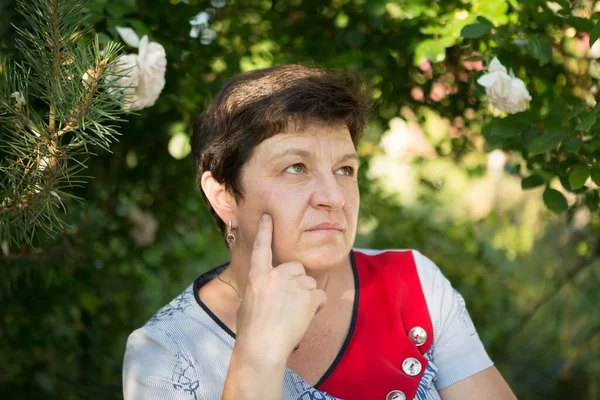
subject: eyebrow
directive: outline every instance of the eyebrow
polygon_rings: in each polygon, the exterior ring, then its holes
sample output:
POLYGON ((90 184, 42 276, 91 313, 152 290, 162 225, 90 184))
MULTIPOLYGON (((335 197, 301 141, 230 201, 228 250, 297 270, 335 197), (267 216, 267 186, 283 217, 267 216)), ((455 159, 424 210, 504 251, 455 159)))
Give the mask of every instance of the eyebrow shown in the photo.
POLYGON ((291 155, 295 155, 304 158, 309 158, 311 157, 311 153, 309 151, 301 149, 293 148, 291 148, 276 154, 271 158, 273 160, 287 156, 291 155))
MULTIPOLYGON (((292 155, 298 156, 302 158, 311 158, 312 154, 311 152, 303 149, 291 148, 276 154, 272 157, 272 161, 273 160, 287 156, 292 155)), ((347 153, 342 156, 337 162, 338 163, 344 162, 350 160, 354 160, 359 161, 359 156, 355 153, 347 153)))
POLYGON ((357 154, 355 153, 348 153, 343 156, 342 156, 338 162, 345 162, 350 160, 354 160, 359 161, 359 158, 357 154))

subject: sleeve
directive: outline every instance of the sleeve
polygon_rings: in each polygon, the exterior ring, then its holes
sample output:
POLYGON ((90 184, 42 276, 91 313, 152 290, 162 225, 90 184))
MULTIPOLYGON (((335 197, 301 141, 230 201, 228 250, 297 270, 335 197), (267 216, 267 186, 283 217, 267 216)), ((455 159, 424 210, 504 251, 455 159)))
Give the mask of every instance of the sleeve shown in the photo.
POLYGON ((438 373, 435 384, 437 391, 442 389, 492 366, 493 364, 484 347, 468 312, 463 297, 453 288, 448 280, 432 261, 418 252, 414 251, 415 258, 423 290, 432 321, 434 333, 434 342, 428 353, 430 361, 438 367, 438 373))
POLYGON ((128 338, 123 366, 123 391, 125 400, 202 400, 198 367, 193 358, 183 347, 170 337, 168 333, 157 330, 148 331, 143 328, 135 331, 128 338))

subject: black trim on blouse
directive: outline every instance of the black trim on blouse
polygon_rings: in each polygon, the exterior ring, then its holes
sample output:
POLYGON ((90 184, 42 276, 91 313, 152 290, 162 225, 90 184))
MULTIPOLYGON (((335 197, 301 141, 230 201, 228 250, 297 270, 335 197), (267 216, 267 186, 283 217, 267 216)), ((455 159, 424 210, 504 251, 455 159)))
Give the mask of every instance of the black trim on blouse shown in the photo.
POLYGON ((213 313, 199 297, 199 290, 203 285, 207 283, 211 280, 215 278, 221 273, 229 266, 229 261, 205 273, 200 276, 194 281, 193 290, 196 301, 199 305, 220 327, 228 334, 235 339, 236 335, 213 313))
MULTIPOLYGON (((360 295, 359 287, 359 279, 354 251, 352 249, 350 253, 350 258, 354 279, 355 294, 350 328, 342 346, 336 357, 331 365, 324 374, 314 386, 317 390, 319 385, 323 383, 331 374, 340 362, 352 338, 355 329, 358 312, 359 299, 360 295)), ((194 297, 199 306, 228 334, 235 339, 236 335, 213 313, 199 297, 199 289, 204 285, 221 273, 229 266, 229 262, 206 272, 198 277, 194 282, 193 287, 194 297)))
POLYGON ((352 338, 356 324, 358 313, 358 309, 360 293, 359 286, 359 278, 356 266, 356 263, 354 251, 351 251, 350 256, 352 269, 354 277, 355 295, 352 314, 351 324, 345 340, 338 354, 331 365, 325 373, 313 387, 317 389, 332 373, 340 362, 352 338))

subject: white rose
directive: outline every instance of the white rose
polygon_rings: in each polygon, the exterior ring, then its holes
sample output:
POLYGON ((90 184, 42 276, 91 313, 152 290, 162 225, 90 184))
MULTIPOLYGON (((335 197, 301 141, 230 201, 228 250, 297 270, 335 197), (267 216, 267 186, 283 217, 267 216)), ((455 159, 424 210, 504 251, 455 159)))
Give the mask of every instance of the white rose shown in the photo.
POLYGON ((139 83, 137 93, 139 99, 138 103, 134 105, 134 108, 145 108, 154 105, 165 85, 165 77, 167 60, 165 51, 163 46, 155 42, 148 42, 147 36, 144 36, 140 42, 138 58, 139 78, 139 83))
POLYGON ((210 19, 210 15, 207 12, 203 11, 199 12, 196 16, 191 19, 190 20, 190 25, 195 26, 199 26, 201 30, 207 27, 210 19))
POLYGON ((588 51, 587 55, 589 58, 593 58, 595 59, 600 58, 600 42, 598 39, 591 47, 588 51))
POLYGON ((131 28, 123 27, 118 27, 117 25, 116 29, 122 40, 128 45, 135 48, 139 47, 139 38, 136 32, 131 28))
POLYGON ((511 70, 511 75, 507 74, 506 68, 501 64, 497 58, 493 58, 487 73, 480 77, 477 82, 486 88, 486 92, 489 100, 492 105, 499 110, 511 114, 517 113, 523 111, 528 107, 531 97, 522 80, 513 76, 511 70))
POLYGON ((139 77, 138 58, 137 54, 124 54, 119 60, 117 64, 113 69, 110 76, 112 79, 116 79, 116 84, 125 96, 126 102, 123 107, 126 110, 134 108, 139 99, 138 100, 137 90, 139 83, 139 77))
POLYGON ((125 55, 122 59, 129 57, 123 61, 124 65, 123 69, 135 65, 136 67, 131 72, 136 76, 131 76, 129 80, 124 80, 123 83, 131 83, 131 85, 122 84, 121 86, 132 86, 124 92, 133 102, 125 107, 131 109, 142 109, 154 105, 165 85, 165 77, 167 60, 164 48, 161 44, 154 42, 149 42, 148 37, 144 35, 140 41, 137 34, 130 28, 117 27, 116 29, 123 40, 129 45, 133 47, 138 47, 138 54, 125 55))
POLYGON ((590 76, 596 79, 600 79, 600 73, 599 69, 600 67, 600 63, 596 60, 591 60, 589 65, 588 72, 590 76))

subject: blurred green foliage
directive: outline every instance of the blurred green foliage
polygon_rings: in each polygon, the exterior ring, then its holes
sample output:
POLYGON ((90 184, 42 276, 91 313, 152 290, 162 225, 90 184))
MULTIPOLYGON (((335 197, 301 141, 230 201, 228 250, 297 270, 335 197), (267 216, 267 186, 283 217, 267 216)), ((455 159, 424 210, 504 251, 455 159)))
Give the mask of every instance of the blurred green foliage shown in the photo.
MULTIPOLYGON (((68 229, 56 239, 42 238, 37 247, 8 248, 1 257, 0 391, 15 399, 109 399, 121 397, 121 363, 127 336, 203 271, 227 259, 224 243, 202 203, 195 181, 194 168, 184 145, 194 120, 224 80, 243 71, 284 63, 308 63, 356 72, 373 85, 375 107, 368 132, 361 146, 361 206, 357 247, 416 248, 434 260, 464 296, 486 348, 520 399, 600 399, 600 312, 597 307, 600 270, 598 259, 598 197, 596 98, 599 77, 590 36, 597 36, 597 9, 594 2, 485 0, 476 1, 302 0, 220 0, 204 1, 92 0, 88 6, 92 22, 104 41, 117 38, 115 26, 129 26, 163 45, 168 56, 167 85, 155 107, 130 116, 118 143, 91 159, 86 174, 94 178, 87 187, 73 191, 86 201, 68 204, 68 229), (494 55, 525 81, 533 98, 530 110, 507 118, 491 114, 482 88, 473 83, 494 55), (203 12, 209 17, 206 24, 189 24, 203 12)), ((7 23, 22 26, 23 22, 13 11, 13 1, 0 2, 0 48, 5 56, 19 58, 14 50, 15 32, 7 23)))

